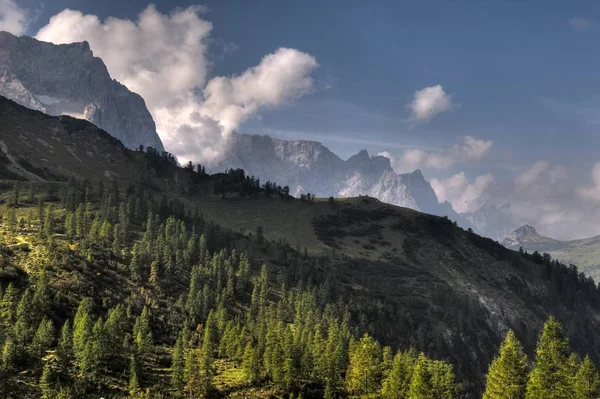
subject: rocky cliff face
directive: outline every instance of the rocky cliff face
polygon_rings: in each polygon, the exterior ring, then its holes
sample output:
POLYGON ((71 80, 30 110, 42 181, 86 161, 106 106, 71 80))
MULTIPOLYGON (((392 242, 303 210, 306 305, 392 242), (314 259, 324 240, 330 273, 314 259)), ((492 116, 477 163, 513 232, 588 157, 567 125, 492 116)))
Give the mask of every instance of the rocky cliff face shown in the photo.
POLYGON ((419 170, 406 174, 395 174, 388 158, 381 156, 371 156, 364 150, 344 161, 319 142, 302 140, 285 141, 265 136, 242 134, 231 136, 230 148, 224 160, 209 166, 212 172, 218 172, 230 168, 243 168, 249 174, 260 178, 262 182, 271 181, 290 186, 290 194, 297 196, 303 193, 310 193, 322 197, 353 197, 361 195, 367 195, 388 203, 442 216, 447 216, 465 226, 469 224, 457 214, 448 203, 439 203, 434 191, 419 170))
POLYGON ((17 102, 24 106, 53 115, 64 114, 86 119, 105 130, 129 148, 135 148, 140 145, 151 146, 161 151, 164 147, 156 131, 155 124, 142 98, 111 78, 106 67, 100 58, 94 57, 87 42, 59 45, 39 41, 26 36, 18 37, 6 32, 0 32, 0 94, 17 102))
POLYGON ((506 238, 518 225, 515 224, 512 219, 509 211, 510 205, 506 204, 500 207, 486 203, 479 209, 473 212, 465 213, 461 214, 462 217, 466 219, 472 224, 473 228, 477 233, 491 238, 499 242, 506 238))

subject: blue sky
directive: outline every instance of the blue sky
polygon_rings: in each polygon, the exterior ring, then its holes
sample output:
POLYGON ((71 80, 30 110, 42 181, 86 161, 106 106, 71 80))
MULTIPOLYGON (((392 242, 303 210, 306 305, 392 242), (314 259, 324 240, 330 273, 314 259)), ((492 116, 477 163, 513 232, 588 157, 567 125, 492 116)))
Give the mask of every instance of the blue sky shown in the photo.
MULTIPOLYGON (((600 167, 596 180, 593 167, 600 159, 598 155, 600 126, 600 2, 594 1, 363 1, 220 1, 200 2, 208 9, 199 16, 213 25, 208 37, 207 76, 194 90, 199 90, 213 77, 239 75, 282 47, 290 47, 313 57, 319 65, 314 71, 306 57, 300 76, 311 75, 311 89, 281 103, 264 104, 234 125, 236 131, 271 135, 284 138, 316 139, 345 159, 365 147, 372 155, 384 151, 397 158, 396 169, 420 167, 427 178, 434 181, 437 193, 457 206, 473 201, 462 210, 473 210, 490 198, 525 203, 543 194, 550 210, 562 207, 554 221, 573 220, 564 209, 575 206, 597 209, 600 198, 600 167), (450 105, 427 120, 416 120, 408 107, 418 90, 439 85, 450 105), (518 186, 519 176, 529 174, 549 190, 533 189, 526 195, 518 186), (473 138, 482 152, 476 156, 463 149, 466 136, 473 138), (554 200, 556 190, 564 192, 559 203, 554 200), (406 153, 406 148, 417 148, 421 153, 406 153), (486 176, 476 187, 477 176, 486 176), (408 154, 414 162, 405 163, 408 154), (468 199, 463 193, 474 192, 468 199)), ((108 16, 134 21, 149 4, 145 1, 75 1, 1 0, 14 1, 32 18, 24 33, 34 36, 53 16, 67 8, 98 16, 103 24, 108 16)), ((198 2, 155 1, 157 13, 168 15, 176 6, 184 9, 198 2)), ((99 54, 92 38, 92 50, 99 54)))
MULTIPOLYGON (((318 138, 345 158, 363 147, 375 153, 386 148, 326 139, 330 133, 406 145, 441 147, 454 143, 457 136, 468 135, 491 140, 527 164, 531 157, 564 162, 595 162, 600 122, 600 54, 597 50, 600 26, 577 30, 570 27, 569 20, 582 17, 595 25, 600 18, 600 2, 499 1, 302 1, 209 1, 200 3, 210 8, 205 18, 213 23, 212 38, 235 46, 235 50, 216 60, 211 73, 219 76, 238 73, 259 62, 262 56, 282 46, 295 48, 313 55, 321 66, 315 75, 323 87, 288 108, 262 112, 262 120, 245 123, 240 130, 249 132, 278 131, 285 137, 302 137, 304 132, 318 138), (409 114, 405 107, 416 90, 440 83, 460 106, 425 124, 413 126, 406 123, 409 114)), ((52 15, 66 8, 72 8, 104 18, 110 16, 132 19, 148 4, 144 1, 102 2, 85 1, 45 1, 38 19, 28 30, 34 34, 52 15)), ((172 9, 174 1, 156 1, 157 8, 166 13, 172 9)), ((177 1, 177 6, 184 7, 196 3, 177 1)), ((23 6, 36 7, 36 2, 22 1, 23 6)), ((216 54, 223 51, 217 43, 213 49, 216 54)))

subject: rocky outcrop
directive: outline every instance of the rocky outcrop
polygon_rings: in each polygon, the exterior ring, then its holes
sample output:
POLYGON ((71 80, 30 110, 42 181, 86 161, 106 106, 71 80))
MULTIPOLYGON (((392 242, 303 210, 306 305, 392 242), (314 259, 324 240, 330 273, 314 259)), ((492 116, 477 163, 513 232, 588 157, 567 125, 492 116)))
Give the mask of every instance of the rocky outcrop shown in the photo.
POLYGON ((94 56, 87 42, 58 45, 39 41, 26 36, 18 37, 6 32, 0 32, 0 94, 15 101, 24 106, 53 115, 64 114, 88 120, 109 133, 130 148, 136 148, 140 145, 151 146, 161 151, 164 147, 156 131, 156 126, 141 96, 130 91, 123 85, 111 78, 105 65, 101 59, 94 56))

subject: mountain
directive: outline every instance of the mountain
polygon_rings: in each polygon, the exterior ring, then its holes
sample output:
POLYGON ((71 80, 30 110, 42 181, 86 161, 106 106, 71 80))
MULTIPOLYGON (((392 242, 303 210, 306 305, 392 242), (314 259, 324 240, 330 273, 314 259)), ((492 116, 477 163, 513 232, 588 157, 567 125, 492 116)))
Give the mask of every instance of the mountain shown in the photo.
MULTIPOLYGON (((316 344, 331 338, 334 350, 349 351, 349 335, 357 338, 366 333, 394 349, 415 348, 433 358, 449 361, 463 385, 464 397, 478 397, 487 369, 507 331, 512 328, 531 360, 544 321, 553 314, 562 324, 573 348, 580 355, 589 354, 596 363, 600 358, 600 292, 597 285, 565 266, 526 253, 521 254, 455 226, 446 219, 364 197, 309 201, 276 194, 268 196, 236 172, 208 176, 178 167, 169 156, 128 150, 117 140, 91 123, 66 116, 52 117, 0 97, 0 200, 4 213, 0 227, 0 284, 5 293, 12 282, 24 307, 28 304, 27 320, 17 323, 21 356, 0 389, 9 385, 18 397, 41 397, 36 387, 46 369, 66 387, 76 388, 79 396, 125 397, 132 382, 171 398, 171 364, 183 335, 186 352, 194 360, 203 335, 214 340, 214 388, 221 397, 267 397, 281 387, 272 370, 259 367, 262 378, 248 378, 248 358, 270 367, 285 362, 266 363, 257 347, 274 348, 292 358, 296 369, 290 376, 296 390, 315 389, 308 397, 323 397, 324 382, 313 370, 312 358, 322 352, 316 344), (35 346, 29 342, 45 315, 57 331, 77 313, 88 312, 88 331, 121 334, 108 342, 125 345, 98 352, 101 360, 85 367, 72 367, 83 359, 80 352, 72 362, 61 363, 52 341, 35 346), (139 372, 143 378, 131 378, 131 370, 139 372), (294 351, 284 346, 284 342, 294 342, 294 351), (92 304, 79 306, 86 296, 92 304)), ((351 162, 372 166, 383 161, 362 155, 351 162)), ((341 381, 334 388, 344 393, 343 375, 348 368, 345 362, 335 374, 341 381)), ((86 335, 94 344, 76 349, 94 348, 106 341, 86 335)), ((2 323, 0 337, 7 337, 11 323, 2 323)), ((520 239, 535 233, 528 227, 514 237, 520 239)), ((13 293, 2 298, 16 305, 13 293)))
POLYGON ((598 281, 600 281, 600 236, 596 236, 588 238, 566 241, 562 241, 540 235, 533 226, 525 225, 515 230, 501 242, 503 246, 512 249, 519 249, 520 247, 529 252, 537 251, 540 253, 548 253, 554 258, 559 260, 567 264, 573 264, 578 266, 579 270, 598 281))
POLYGON ((213 171, 222 171, 231 168, 240 168, 264 181, 274 181, 281 185, 289 185, 291 195, 298 196, 302 193, 310 193, 320 197, 353 197, 364 195, 376 198, 383 202, 457 220, 464 227, 470 227, 469 222, 459 216, 447 201, 440 204, 433 189, 423 176, 420 170, 405 174, 395 174, 388 158, 381 156, 370 156, 365 149, 344 161, 320 143, 315 141, 299 140, 284 141, 265 135, 235 134, 230 139, 230 145, 224 159, 208 166, 213 171))
POLYGON ((500 242, 510 234, 517 226, 512 221, 509 212, 510 204, 505 204, 499 207, 490 203, 484 203, 479 209, 473 212, 461 213, 460 216, 469 221, 472 225, 475 232, 482 235, 493 239, 500 242))
POLYGON ((65 114, 88 120, 111 134, 129 148, 136 148, 140 145, 151 146, 163 152, 164 147, 156 131, 155 124, 142 98, 111 78, 105 65, 101 59, 94 56, 87 42, 58 45, 39 41, 26 36, 17 37, 7 32, 0 32, 0 94, 28 107, 53 115, 65 114))

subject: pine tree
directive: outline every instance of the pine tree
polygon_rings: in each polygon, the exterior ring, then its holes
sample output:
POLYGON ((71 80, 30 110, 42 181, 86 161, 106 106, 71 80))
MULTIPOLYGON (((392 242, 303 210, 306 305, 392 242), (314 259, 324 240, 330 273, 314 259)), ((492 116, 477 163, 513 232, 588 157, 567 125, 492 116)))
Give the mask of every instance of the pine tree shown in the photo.
POLYGON ((600 382, 598 372, 596 368, 588 356, 586 356, 582 362, 575 376, 575 381, 574 388, 575 394, 574 399, 596 399, 600 397, 600 382))
POLYGON ((520 343, 512 330, 510 330, 500 348, 498 356, 492 362, 488 370, 486 387, 484 392, 483 399, 520 399, 524 398, 527 384, 527 358, 520 343))
POLYGON ((536 359, 528 381, 526 392, 526 399, 566 399, 573 398, 574 394, 574 388, 572 382, 572 371, 569 366, 569 345, 561 326, 553 317, 550 317, 546 323, 536 349, 536 359))

